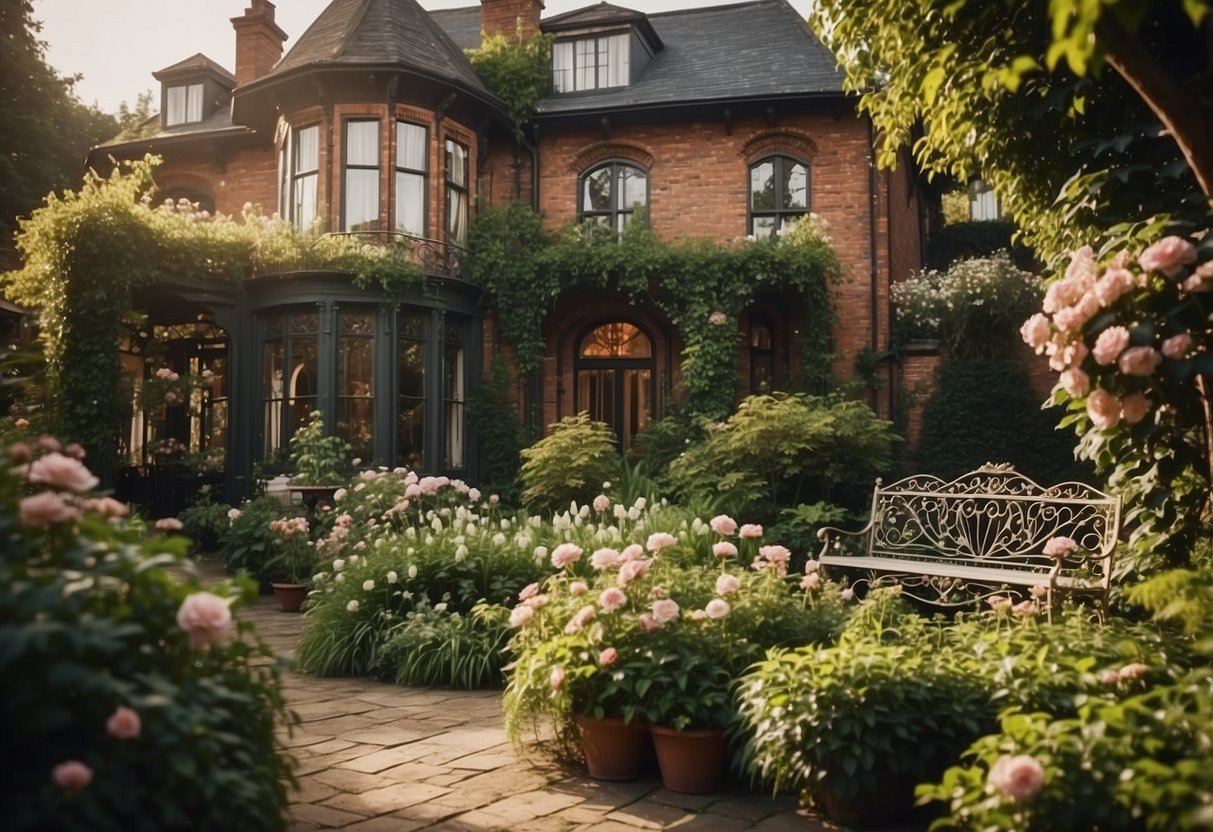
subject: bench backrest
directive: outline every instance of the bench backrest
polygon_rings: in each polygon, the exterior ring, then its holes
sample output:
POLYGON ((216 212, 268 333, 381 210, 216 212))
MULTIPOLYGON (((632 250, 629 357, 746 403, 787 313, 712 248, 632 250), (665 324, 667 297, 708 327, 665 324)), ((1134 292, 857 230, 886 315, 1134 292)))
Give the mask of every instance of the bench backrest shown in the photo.
POLYGON ((1058 536, 1070 537, 1081 547, 1077 557, 1065 559, 1060 575, 1067 576, 1086 570, 1094 582, 1108 586, 1110 556, 1119 536, 1120 500, 1083 483, 1069 482, 1045 488, 1007 466, 989 465, 948 482, 931 475, 913 475, 886 486, 878 480, 874 491, 871 530, 867 541, 868 555, 924 560, 968 566, 983 566, 1047 574, 1056 561, 1043 551, 1048 539, 1058 536))

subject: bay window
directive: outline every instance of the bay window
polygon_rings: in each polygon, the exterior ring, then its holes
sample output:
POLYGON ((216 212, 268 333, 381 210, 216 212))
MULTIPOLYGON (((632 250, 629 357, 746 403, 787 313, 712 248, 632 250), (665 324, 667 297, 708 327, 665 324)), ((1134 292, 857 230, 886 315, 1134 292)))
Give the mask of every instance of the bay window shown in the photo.
POLYGON ((396 125, 395 194, 395 231, 421 237, 426 236, 426 210, 427 128, 399 120, 396 125))
POLYGON ((373 231, 379 229, 379 122, 375 120, 350 120, 345 123, 345 159, 342 222, 341 228, 345 231, 373 231))
POLYGON ((445 168, 447 224, 447 242, 462 245, 466 244, 468 220, 468 149, 463 145, 448 138, 445 143, 445 168))

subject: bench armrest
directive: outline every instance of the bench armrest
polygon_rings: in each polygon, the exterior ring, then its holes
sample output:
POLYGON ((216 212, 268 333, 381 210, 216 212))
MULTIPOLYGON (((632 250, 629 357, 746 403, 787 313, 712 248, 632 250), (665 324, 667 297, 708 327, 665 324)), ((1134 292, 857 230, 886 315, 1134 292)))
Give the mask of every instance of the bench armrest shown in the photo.
POLYGON ((823 543, 819 557, 828 554, 831 548, 837 545, 841 537, 846 536, 854 537, 868 535, 873 527, 873 523, 870 519, 866 526, 859 530, 848 530, 827 526, 819 528, 816 533, 817 538, 823 543))

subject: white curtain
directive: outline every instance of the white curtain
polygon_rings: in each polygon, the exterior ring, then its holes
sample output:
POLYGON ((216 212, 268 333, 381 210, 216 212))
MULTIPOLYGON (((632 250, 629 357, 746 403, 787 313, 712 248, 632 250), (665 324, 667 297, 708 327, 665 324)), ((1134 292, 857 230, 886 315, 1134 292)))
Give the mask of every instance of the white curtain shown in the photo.
POLYGON ((553 90, 558 93, 572 91, 574 87, 573 82, 573 69, 574 65, 573 52, 573 42, 568 41, 553 44, 553 90))
POLYGON ((629 36, 625 34, 608 37, 607 77, 606 86, 612 87, 629 85, 629 36))
POLYGON ((425 233, 425 178, 424 173, 427 169, 427 129, 421 126, 404 122, 397 122, 395 225, 397 231, 423 237, 425 233))
POLYGON ((426 170, 427 131, 425 127, 405 122, 397 122, 397 167, 422 172, 426 170))
POLYGON ((349 231, 374 230, 378 228, 379 205, 379 174, 378 121, 352 121, 346 123, 346 170, 343 221, 343 229, 349 231))
POLYGON ((187 94, 186 121, 191 122, 197 122, 202 120, 203 88, 201 84, 188 85, 187 94))
POLYGON ((185 119, 186 107, 186 88, 182 86, 168 87, 167 94, 167 111, 166 124, 170 126, 183 123, 185 119))

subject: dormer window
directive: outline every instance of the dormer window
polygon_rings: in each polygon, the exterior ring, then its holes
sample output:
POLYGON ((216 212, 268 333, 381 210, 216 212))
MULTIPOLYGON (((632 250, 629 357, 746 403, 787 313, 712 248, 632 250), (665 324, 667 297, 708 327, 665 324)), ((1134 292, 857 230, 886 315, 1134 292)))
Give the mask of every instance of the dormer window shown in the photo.
POLYGON ((166 91, 167 104, 166 121, 166 126, 173 126, 183 124, 200 122, 203 117, 203 83, 198 83, 169 86, 166 91))
POLYGON ((629 84, 629 57, 630 39, 627 33, 612 34, 559 41, 553 44, 553 61, 552 80, 554 92, 559 93, 625 86, 629 84))

